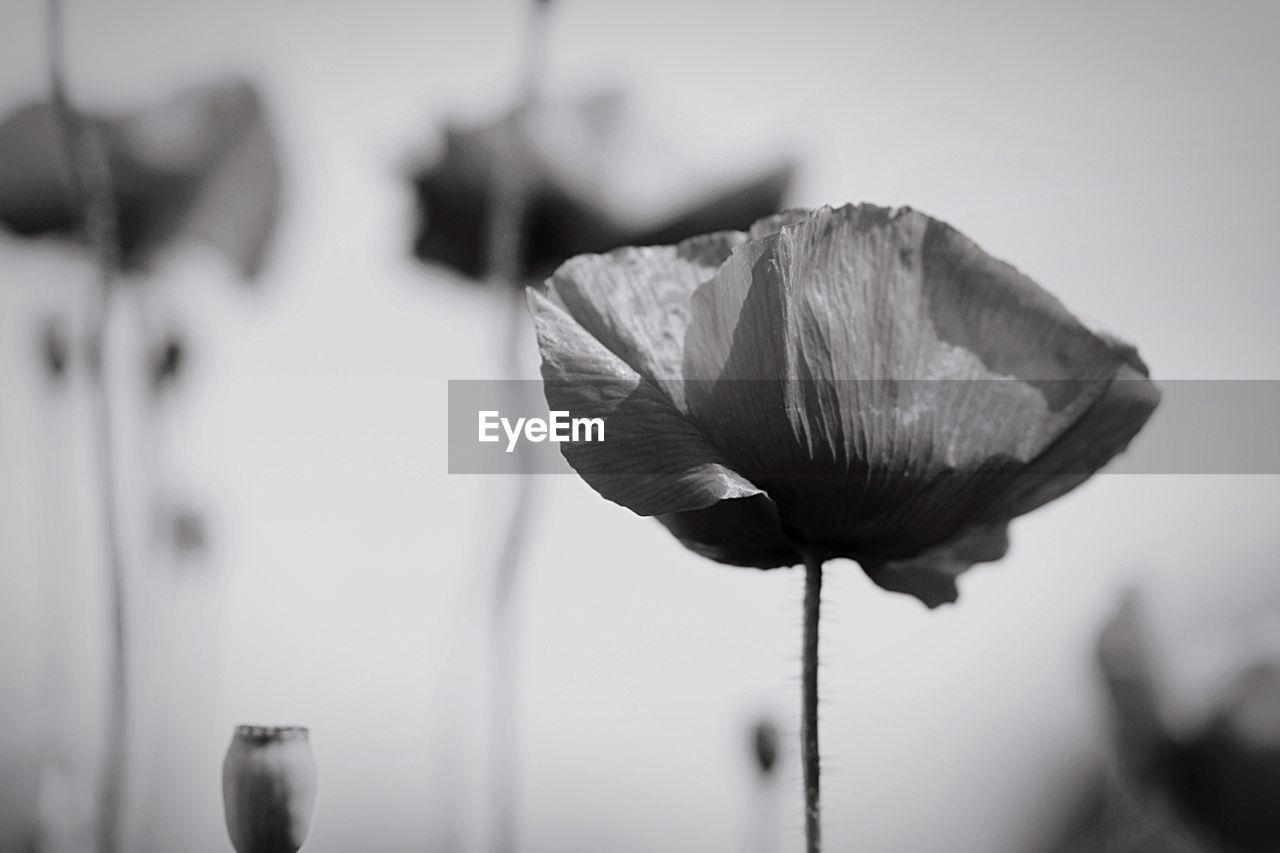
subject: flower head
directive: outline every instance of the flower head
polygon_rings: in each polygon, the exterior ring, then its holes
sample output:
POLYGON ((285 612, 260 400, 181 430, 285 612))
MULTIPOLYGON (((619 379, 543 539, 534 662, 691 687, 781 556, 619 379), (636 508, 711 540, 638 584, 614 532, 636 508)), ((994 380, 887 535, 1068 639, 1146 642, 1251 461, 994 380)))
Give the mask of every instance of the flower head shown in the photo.
POLYGON ((542 355, 545 390, 552 408, 605 419, 606 441, 560 445, 571 466, 602 495, 642 515, 656 516, 686 546, 719 562, 761 568, 796 565, 804 555, 853 558, 883 588, 913 594, 931 606, 956 599, 955 578, 973 564, 1004 556, 1009 521, 1073 489, 1124 448, 1153 412, 1159 396, 1134 348, 1091 331, 1026 276, 988 255, 954 229, 917 211, 864 205, 784 213, 759 221, 747 232, 717 232, 670 246, 631 248, 572 258, 530 297, 542 355))
MULTIPOLYGON (((228 81, 182 92, 156 107, 129 115, 90 117, 88 124, 103 142, 114 193, 122 265, 129 270, 149 268, 160 250, 181 240, 202 240, 225 252, 246 279, 255 276, 263 264, 279 208, 280 178, 276 148, 258 92, 242 81, 228 81)), ((23 106, 0 122, 0 223, 21 236, 72 235, 77 227, 76 214, 64 180, 64 155, 52 106, 46 102, 23 106)))
POLYGON ((476 280, 486 275, 487 224, 494 210, 494 175, 501 164, 518 167, 529 194, 518 276, 544 275, 564 260, 581 253, 605 251, 622 245, 673 242, 708 231, 745 227, 757 218, 777 212, 792 177, 792 165, 786 162, 705 195, 691 197, 670 182, 671 162, 646 148, 643 163, 621 163, 639 130, 623 119, 625 99, 619 91, 609 90, 569 104, 537 102, 521 113, 478 126, 451 125, 445 129, 443 150, 435 160, 412 175, 421 216, 414 251, 421 260, 444 264, 476 280), (615 202, 611 176, 638 171, 663 175, 667 189, 661 209, 648 216, 635 217, 615 202))
POLYGON ((1179 820, 1224 849, 1241 853, 1262 853, 1280 848, 1280 664, 1265 657, 1237 670, 1229 687, 1213 697, 1211 712, 1202 723, 1184 732, 1172 722, 1174 716, 1161 680, 1159 663, 1146 638, 1146 624, 1138 594, 1131 592, 1104 628, 1098 644, 1098 660, 1113 719, 1116 748, 1127 782, 1167 799, 1174 806, 1179 820))
POLYGON ((308 729, 300 727, 238 726, 224 761, 223 788, 226 825, 233 845, 239 853, 295 853, 305 841, 314 811, 317 784, 315 763, 310 748, 308 729))

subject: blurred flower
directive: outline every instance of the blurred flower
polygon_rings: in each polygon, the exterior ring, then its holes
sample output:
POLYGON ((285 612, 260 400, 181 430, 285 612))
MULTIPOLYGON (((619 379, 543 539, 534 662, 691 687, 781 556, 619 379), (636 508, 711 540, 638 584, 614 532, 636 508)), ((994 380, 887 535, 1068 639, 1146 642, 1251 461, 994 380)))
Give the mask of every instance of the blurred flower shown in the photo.
MULTIPOLYGON (((250 84, 233 80, 186 91, 155 107, 135 114, 90 117, 89 124, 100 136, 107 157, 116 204, 122 265, 128 270, 149 269, 160 250, 178 241, 202 240, 225 252, 247 279, 261 270, 278 214, 280 182, 276 148, 259 94, 250 84)), ((47 102, 24 106, 0 122, 0 223, 21 236, 72 235, 77 227, 64 172, 64 155, 53 110, 47 102)))
POLYGON ((1135 787, 1138 800, 1160 798, 1172 806, 1171 815, 1203 836, 1205 849, 1245 853, 1273 853, 1280 848, 1280 666, 1270 661, 1257 663, 1238 673, 1232 686, 1216 699, 1207 721, 1183 734, 1170 725, 1155 665, 1144 640, 1142 618, 1135 598, 1129 598, 1108 624, 1099 643, 1099 663, 1114 717, 1116 749, 1125 781, 1135 787))
POLYGON ((1175 801, 1188 817, 1229 850, 1251 853, 1280 850, 1280 668, 1273 662, 1260 663, 1240 674, 1206 726, 1173 749, 1172 788, 1175 801))
POLYGON ((238 726, 226 756, 223 769, 223 790, 226 825, 233 845, 239 853, 295 853, 305 841, 313 815, 317 788, 316 767, 310 748, 308 729, 300 727, 238 726))
POLYGON ((989 256, 951 227, 910 209, 892 210, 865 205, 790 212, 762 220, 747 233, 721 231, 672 246, 631 248, 573 258, 549 279, 546 293, 531 293, 550 408, 605 420, 605 441, 560 444, 568 461, 601 495, 642 515, 656 515, 688 548, 721 562, 762 569, 801 563, 802 548, 822 558, 851 557, 883 588, 913 594, 931 607, 957 598, 955 578, 975 562, 997 560, 1006 552, 1008 522, 1070 491, 1122 450, 1154 411, 1159 396, 1134 348, 1090 331, 1030 279, 989 256))
POLYGON ((776 212, 792 177, 793 165, 785 162, 740 182, 696 197, 673 198, 684 189, 671 181, 672 163, 648 146, 638 156, 646 162, 623 161, 635 151, 641 130, 625 120, 625 98, 617 91, 607 91, 571 104, 537 103, 514 118, 507 117, 484 126, 446 126, 442 151, 436 160, 413 176, 421 216, 414 251, 424 261, 445 264, 474 279, 487 275, 487 231, 494 195, 494 175, 500 163, 518 166, 528 194, 519 278, 543 274, 571 256, 629 245, 668 243, 713 230, 746 227, 757 218, 776 212), (631 208, 620 208, 617 189, 618 175, 653 174, 669 189, 652 215, 637 215, 631 208))

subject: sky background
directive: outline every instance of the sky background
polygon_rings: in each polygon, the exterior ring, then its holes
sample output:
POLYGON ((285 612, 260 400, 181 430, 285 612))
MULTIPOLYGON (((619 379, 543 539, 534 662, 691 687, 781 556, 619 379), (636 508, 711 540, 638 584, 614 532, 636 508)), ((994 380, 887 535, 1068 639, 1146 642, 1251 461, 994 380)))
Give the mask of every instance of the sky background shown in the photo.
MULTIPOLYGON (((321 777, 310 851, 483 849, 483 571, 501 532, 510 482, 446 474, 447 380, 501 377, 505 300, 410 258, 414 205, 405 169, 433 145, 446 118, 489 118, 513 95, 525 9, 519 2, 68 2, 68 72, 74 96, 90 109, 138 108, 221 73, 245 74, 262 85, 283 151, 287 197, 277 241, 260 288, 241 287, 220 257, 199 246, 176 249, 149 283, 152 322, 178 327, 191 339, 191 369, 179 392, 128 434, 126 490, 153 484, 210 512, 210 554, 177 572, 131 538, 142 612, 135 850, 223 851, 219 762, 237 722, 308 724, 321 777)), ((1270 2, 887 3, 557 2, 546 91, 566 98, 609 83, 627 86, 654 145, 633 145, 612 179, 638 209, 792 153, 802 164, 791 202, 909 204, 945 220, 1040 282, 1088 322, 1137 343, 1157 379, 1280 378, 1275 235, 1280 228, 1280 11, 1270 2)), ((1010 557, 965 576, 959 605, 930 613, 914 600, 879 591, 847 560, 829 565, 823 623, 822 708, 826 837, 832 851, 1026 851, 1099 738, 1100 708, 1089 659, 1095 631, 1128 585, 1144 589, 1177 707, 1191 720, 1242 654, 1280 654, 1280 579, 1275 570, 1280 484, 1274 476, 1105 475, 1013 525, 1010 557)), ((778 849, 796 849, 802 828, 797 730, 801 574, 717 567, 684 550, 659 525, 602 500, 574 476, 543 477, 523 593, 523 839, 528 853, 742 851, 750 796, 745 727, 760 712, 775 715, 785 732, 778 849)), ((81 325, 91 269, 71 250, 0 235, 0 840, 15 838, 37 814, 88 814, 99 736, 104 606, 83 376, 52 393, 39 376, 38 323, 56 314, 81 325)), ((0 30, 0 111, 45 93, 41 3, 4 0, 0 30)), ((132 311, 121 311, 121 359, 128 359, 132 311)))

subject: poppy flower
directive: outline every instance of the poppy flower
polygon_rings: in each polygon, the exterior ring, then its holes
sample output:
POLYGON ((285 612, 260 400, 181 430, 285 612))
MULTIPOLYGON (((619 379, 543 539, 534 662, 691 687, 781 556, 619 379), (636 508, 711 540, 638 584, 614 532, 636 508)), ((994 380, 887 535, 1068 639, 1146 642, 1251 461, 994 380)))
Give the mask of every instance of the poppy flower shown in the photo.
POLYGON ((659 173, 669 182, 670 163, 645 149, 644 163, 620 163, 640 130, 628 122, 624 96, 612 90, 569 104, 536 102, 519 113, 480 126, 446 126, 441 154, 413 176, 420 218, 413 252, 423 261, 444 264, 475 280, 486 276, 488 228, 493 213, 494 177, 500 165, 518 165, 528 194, 517 280, 544 274, 572 256, 632 244, 671 243, 708 231, 747 227, 753 220, 777 212, 792 178, 793 165, 783 162, 750 178, 695 197, 672 199, 651 216, 637 217, 615 203, 610 176, 640 171, 659 173))
POLYGON ((1008 548, 1008 522, 1070 491, 1126 447, 1154 410, 1160 397, 1134 347, 1091 331, 1025 275, 990 256, 956 230, 915 210, 854 206, 791 211, 756 222, 747 232, 718 232, 670 246, 628 248, 570 259, 529 297, 541 352, 545 395, 552 409, 605 420, 605 441, 561 443, 564 457, 599 494, 641 515, 657 517, 686 547, 722 563, 765 569, 839 557, 853 558, 880 587, 914 595, 930 607, 956 600, 956 577, 975 563, 1000 559, 1008 548))
MULTIPOLYGON (((88 116, 87 123, 97 134, 105 151, 115 198, 121 265, 131 271, 150 269, 161 249, 182 240, 206 241, 226 254, 246 279, 254 277, 262 267, 278 213, 281 180, 276 148, 260 97, 251 85, 238 80, 187 90, 153 108, 130 114, 88 116)), ((0 122, 0 224, 21 236, 74 236, 78 220, 65 182, 63 149, 52 105, 44 101, 22 107, 0 122)))
POLYGON ((223 786, 225 818, 230 840, 238 853, 296 853, 305 841, 313 815, 317 788, 316 768, 310 747, 308 730, 302 727, 238 726, 223 763, 223 786))
POLYGON ((1280 848, 1280 665, 1264 659, 1237 672, 1229 687, 1213 699, 1211 710, 1203 722, 1183 732, 1173 724, 1155 662, 1145 640, 1143 619, 1136 599, 1129 598, 1107 625, 1100 640, 1098 658, 1110 705, 1119 762, 1126 783, 1145 799, 1168 803, 1181 826, 1191 828, 1209 849, 1245 853, 1269 853, 1280 848))

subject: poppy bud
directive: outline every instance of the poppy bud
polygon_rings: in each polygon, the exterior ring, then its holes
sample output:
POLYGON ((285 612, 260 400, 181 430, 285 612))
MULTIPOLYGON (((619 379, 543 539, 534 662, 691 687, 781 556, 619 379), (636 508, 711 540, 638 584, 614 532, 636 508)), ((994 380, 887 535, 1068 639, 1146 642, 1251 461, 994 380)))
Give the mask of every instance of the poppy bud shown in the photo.
POLYGON ((60 320, 50 320, 45 323, 41 333, 41 339, 40 344, 47 375, 52 382, 62 379, 66 372, 68 366, 70 350, 70 344, 64 322, 60 320))
POLYGON ((203 514, 191 506, 178 506, 171 509, 168 520, 168 531, 169 543, 176 553, 185 556, 197 556, 206 550, 208 543, 207 527, 203 514))
POLYGON ((762 777, 771 777, 777 765, 778 753, 778 732, 776 727, 770 720, 760 720, 752 727, 751 738, 752 753, 757 767, 762 777))
POLYGON ((150 355, 149 375, 152 392, 158 395, 179 378, 186 360, 186 351, 181 337, 171 333, 161 342, 154 347, 150 355))
POLYGON ((300 727, 238 726, 235 731, 223 765, 223 791, 226 824, 231 841, 238 853, 296 853, 305 841, 313 815, 317 785, 315 762, 310 749, 308 728, 300 727))

